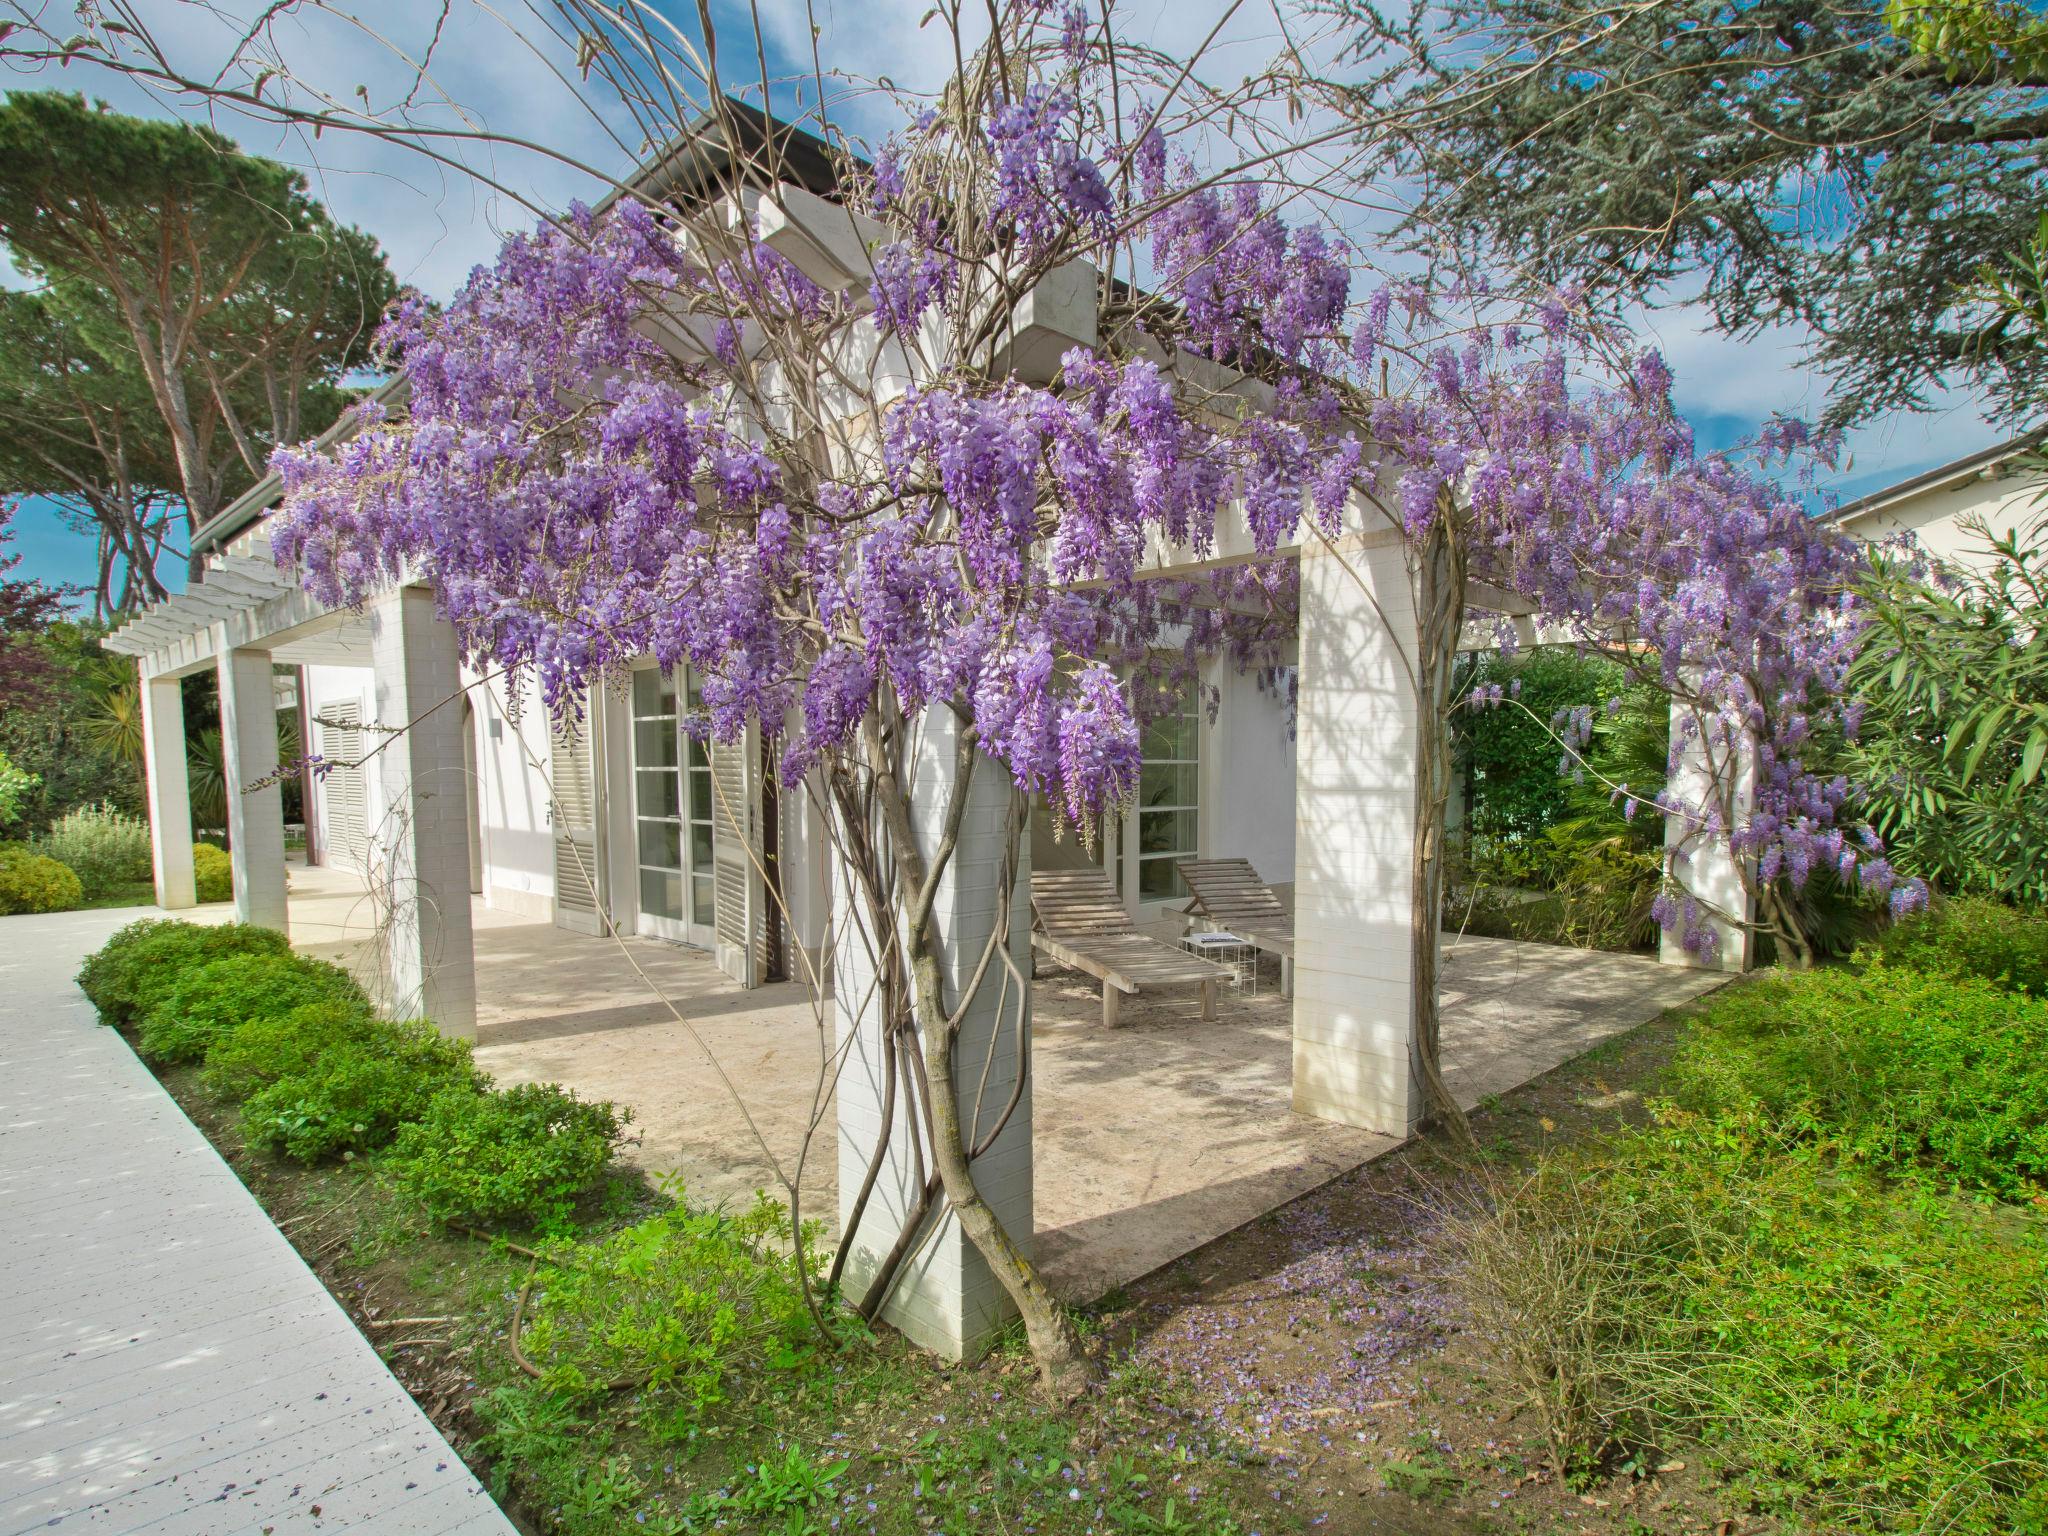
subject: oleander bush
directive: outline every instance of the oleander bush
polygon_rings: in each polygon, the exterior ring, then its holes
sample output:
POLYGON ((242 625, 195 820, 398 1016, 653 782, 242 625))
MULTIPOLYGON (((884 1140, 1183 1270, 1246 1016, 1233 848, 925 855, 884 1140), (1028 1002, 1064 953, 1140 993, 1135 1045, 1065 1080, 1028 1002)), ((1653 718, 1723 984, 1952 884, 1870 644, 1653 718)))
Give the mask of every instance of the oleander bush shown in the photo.
POLYGON ((86 960, 75 979, 107 1023, 119 1025, 139 1022, 191 969, 222 958, 239 955, 287 956, 290 952, 287 937, 276 930, 245 924, 200 925, 172 919, 145 919, 124 926, 86 960))
POLYGON ((207 842, 194 845, 193 852, 196 900, 203 904, 229 901, 233 898, 232 858, 226 851, 207 842))
MULTIPOLYGON (((469 1044, 443 1036, 429 1021, 370 1021, 253 1092, 242 1105, 241 1123, 249 1142, 304 1163, 368 1152, 388 1144, 403 1125, 421 1117, 438 1094, 448 1091, 479 1091, 487 1082, 472 1064, 469 1044)), ((235 1041, 248 1032, 247 1027, 228 1039, 235 1041)))
POLYGON ((418 1120, 401 1127, 387 1157, 398 1188, 419 1201, 435 1221, 486 1226, 517 1225, 550 1232, 567 1229, 576 1202, 607 1171, 630 1116, 607 1101, 583 1101, 557 1084, 525 1084, 502 1090, 449 1089, 436 1095, 418 1120))
POLYGON ((1769 975, 1723 992, 1704 1010, 1672 1066, 1670 1092, 1680 1106, 1713 1119, 1727 1133, 1782 1145, 1814 1145, 1893 1177, 1919 1175, 2008 1199, 2030 1198, 2048 1187, 2048 1000, 2016 994, 1973 976, 1878 965, 1867 970, 1829 969, 1798 975, 1769 975))
POLYGON ((296 954, 235 954, 185 969, 143 1018, 137 1044, 142 1055, 155 1063, 199 1062, 217 1041, 253 1021, 281 1016, 309 1003, 332 1002, 368 1006, 359 984, 342 968, 296 954))
POLYGON ((70 868, 77 876, 87 899, 95 899, 152 877, 150 829, 146 819, 125 814, 107 802, 75 808, 54 822, 45 836, 37 841, 37 850, 70 868))
POLYGON ((1944 901, 1934 909, 1893 926, 1857 957, 1860 961, 1942 975, 1975 976, 2036 997, 2048 997, 2048 912, 2016 907, 1982 897, 1955 897, 1944 901))
POLYGON ((77 875, 64 864, 16 844, 0 845, 0 915, 33 914, 67 911, 79 907, 85 896, 77 875))

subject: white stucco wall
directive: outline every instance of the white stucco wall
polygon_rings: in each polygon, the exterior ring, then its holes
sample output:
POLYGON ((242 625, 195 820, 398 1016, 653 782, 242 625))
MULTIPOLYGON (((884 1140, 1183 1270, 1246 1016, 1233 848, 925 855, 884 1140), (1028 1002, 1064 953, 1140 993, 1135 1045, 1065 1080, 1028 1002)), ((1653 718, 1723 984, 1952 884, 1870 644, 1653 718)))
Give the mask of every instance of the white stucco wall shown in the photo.
POLYGON ((1290 884, 1295 878, 1295 803, 1296 753, 1291 710, 1284 696, 1270 688, 1262 690, 1253 674, 1239 674, 1227 662, 1216 665, 1211 679, 1222 694, 1215 720, 1203 729, 1205 810, 1201 820, 1202 855, 1210 858, 1247 858, 1270 885, 1290 884))
POLYGON ((1980 515, 1994 533, 2002 535, 2027 526, 2048 512, 2048 502, 2037 501, 2048 485, 2030 476, 1993 470, 1953 485, 1931 488, 1843 519, 1839 526, 1854 537, 1872 542, 1910 532, 1927 552, 1945 562, 1981 569, 1987 564, 1982 538, 1960 526, 1967 515, 1980 515))
MULTIPOLYGON (((487 906, 543 918, 553 916, 554 852, 550 796, 545 775, 549 759, 547 718, 536 687, 529 681, 515 702, 505 681, 501 680, 469 689, 480 814, 484 896, 487 906)), ((465 668, 464 681, 476 684, 476 674, 465 668)))

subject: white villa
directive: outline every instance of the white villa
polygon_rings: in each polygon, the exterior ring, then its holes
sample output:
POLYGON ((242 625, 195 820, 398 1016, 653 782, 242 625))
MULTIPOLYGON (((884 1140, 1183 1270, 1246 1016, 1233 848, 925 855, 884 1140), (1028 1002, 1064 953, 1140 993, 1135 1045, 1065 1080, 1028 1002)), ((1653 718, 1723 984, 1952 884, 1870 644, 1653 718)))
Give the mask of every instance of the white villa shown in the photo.
MULTIPOLYGON (((467 668, 426 584, 401 585, 357 612, 319 604, 271 560, 266 522, 279 491, 273 478, 258 485, 197 534, 206 577, 127 625, 108 643, 141 667, 158 905, 177 910, 195 902, 180 679, 217 673, 228 781, 246 787, 278 772, 274 668, 295 668, 315 752, 340 766, 307 786, 309 859, 360 872, 389 921, 382 947, 386 1007, 430 1016, 452 1034, 475 1033, 477 990, 472 903, 592 936, 616 930, 704 950, 741 989, 793 976, 826 953, 834 927, 834 872, 817 814, 803 796, 777 791, 772 739, 706 747, 682 730, 694 679, 645 664, 591 699, 584 728, 555 733, 539 704, 467 668), (767 899, 763 874, 779 880, 788 910, 767 899)), ((1134 918, 1170 917, 1187 899, 1175 864, 1190 857, 1241 857, 1292 896, 1297 946, 1291 1007, 1292 1113, 1403 1138, 1416 1126, 1421 1100, 1411 1057, 1410 845, 1414 811, 1415 708, 1400 658, 1415 641, 1403 536, 1360 517, 1332 547, 1302 547, 1296 707, 1217 662, 1221 705, 1148 736, 1144 794, 1092 854, 1039 833, 1030 850, 1038 864, 1099 859, 1134 918)), ((862 270, 858 217, 835 202, 828 158, 799 137, 775 185, 735 187, 723 156, 705 140, 687 141, 643 177, 679 203, 740 196, 758 212, 763 237, 820 283, 845 290, 862 270)), ((886 1315, 920 1341, 955 1354, 972 1349, 1002 1318, 1002 1292, 944 1214, 915 1271, 902 1280, 886 1315)), ((237 917, 287 928, 287 866, 280 790, 229 795, 237 917)), ((1016 1122, 976 1163, 985 1192, 1012 1231, 1033 1232, 1030 1084, 1016 1122)), ((971 824, 940 904, 953 951, 973 954, 992 910, 997 864, 974 853, 971 824)), ((1092 280, 1035 297, 1019 367, 1096 339, 1092 280)), ((858 1038, 838 1086, 841 1215, 871 1148, 861 1140, 882 1091, 858 1038)), ((1697 859, 1684 877, 1725 900, 1734 875, 1697 859)), ((912 1171, 899 1158, 877 1199, 907 1209, 912 1171)), ((1160 574, 1220 563, 1228 551, 1201 561, 1160 550, 1160 574)), ((841 1039, 869 1029, 859 1005, 839 1006, 841 1039)), ((1017 901, 1011 942, 1028 955, 1029 903, 1017 901)), ((837 996, 861 996, 840 946, 837 996)), ((967 814, 1000 825, 994 796, 967 814)), ((1511 594, 1480 594, 1486 605, 1513 612, 1511 594)), ((1740 966, 1744 946, 1728 942, 1725 963, 1740 966)))

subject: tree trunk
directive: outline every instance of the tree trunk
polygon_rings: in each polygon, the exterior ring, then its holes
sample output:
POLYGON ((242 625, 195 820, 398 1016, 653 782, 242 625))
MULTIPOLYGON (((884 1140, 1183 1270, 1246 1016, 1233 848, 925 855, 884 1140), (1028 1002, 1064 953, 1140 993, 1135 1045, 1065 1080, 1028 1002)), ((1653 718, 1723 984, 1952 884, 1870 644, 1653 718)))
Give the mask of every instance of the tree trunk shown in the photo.
MULTIPOLYGON (((923 1078, 931 1122, 934 1166, 952 1213, 1018 1309, 1046 1390, 1057 1401, 1071 1401, 1085 1392, 1093 1380, 1093 1368, 1070 1318, 977 1189, 966 1144, 954 1069, 955 1013, 961 999, 949 1008, 939 964, 939 934, 928 906, 905 914, 904 937, 918 1035, 923 1045, 923 1078)), ((897 873, 898 901, 916 903, 951 855, 946 839, 929 866, 917 840, 906 789, 872 716, 867 730, 877 799, 897 873)), ((948 822, 963 812, 977 750, 971 729, 963 724, 949 792, 948 822)), ((1012 817, 1007 867, 1014 867, 1023 832, 1021 821, 1012 817)))
POLYGON ((1473 1139, 1468 1119, 1444 1082, 1441 1060, 1439 986, 1442 906, 1445 878, 1445 831, 1451 779, 1450 689, 1464 616, 1467 569, 1464 551, 1456 536, 1455 511, 1445 495, 1415 557, 1418 634, 1416 669, 1418 737, 1415 816, 1412 857, 1411 951, 1413 1052, 1424 1095, 1424 1124, 1443 1124, 1468 1143, 1473 1139))

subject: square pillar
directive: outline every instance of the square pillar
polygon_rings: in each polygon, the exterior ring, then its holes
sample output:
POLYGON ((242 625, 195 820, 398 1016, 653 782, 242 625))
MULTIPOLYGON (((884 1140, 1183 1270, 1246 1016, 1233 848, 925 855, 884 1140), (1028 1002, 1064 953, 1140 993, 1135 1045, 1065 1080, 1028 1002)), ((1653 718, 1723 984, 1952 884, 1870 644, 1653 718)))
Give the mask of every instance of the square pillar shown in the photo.
POLYGON ((1754 794, 1755 758, 1746 738, 1713 715, 1702 717, 1693 707, 1674 697, 1671 707, 1672 769, 1666 791, 1681 808, 1666 814, 1666 873, 1681 902, 1692 905, 1695 920, 1661 932, 1658 958, 1666 964, 1739 973, 1748 969, 1752 951, 1754 909, 1741 864, 1729 843, 1729 828, 1747 819, 1754 794))
POLYGON ((1305 543, 1301 549, 1296 810, 1296 949, 1293 1010, 1293 1107, 1297 1112, 1405 1138, 1417 1128, 1423 1096, 1413 1051, 1412 852, 1421 735, 1411 671, 1420 643, 1404 543, 1397 529, 1305 543))
MULTIPOLYGON (((919 1157, 911 1137, 925 1135, 925 1122, 905 1080, 897 1079, 892 1126, 881 1169, 858 1226, 851 1227, 851 1211, 882 1135, 886 1079, 883 1023, 875 983, 875 957, 883 952, 858 889, 835 859, 834 914, 839 929, 832 945, 835 1024, 845 1063, 837 1081, 839 1224, 852 1234, 843 1287, 856 1300, 867 1293, 916 1200, 930 1156, 919 1157)), ((960 1099, 963 1140, 971 1147, 999 1122, 1025 1069, 1019 1100, 1001 1132, 972 1166, 978 1189, 1018 1246, 1030 1254, 1034 1232, 1029 995, 993 957, 962 1023, 955 1052, 955 1087, 960 1099)), ((880 1316, 921 1346, 955 1360, 977 1355, 1015 1313, 1007 1292, 953 1217, 941 1191, 910 1256, 900 1267, 880 1316)), ((943 878, 935 907, 947 1001, 956 1006, 997 921, 1011 783, 1007 770, 983 756, 976 763, 956 851, 943 878)), ((928 852, 935 844, 952 778, 957 721, 948 710, 934 709, 918 727, 912 774, 912 811, 919 839, 928 852)), ((1028 835, 1019 853, 1006 940, 1021 975, 1030 976, 1028 835)))
POLYGON ((192 830, 181 679, 144 674, 139 683, 142 722, 147 804, 151 833, 156 905, 167 910, 188 909, 196 904, 192 830))
POLYGON ((288 931, 282 788, 278 782, 277 713, 271 656, 266 650, 222 648, 217 662, 229 838, 237 921, 288 931), (251 792, 247 786, 268 779, 266 787, 251 792))
POLYGON ((468 816, 469 788, 464 737, 459 645, 453 628, 437 615, 431 591, 407 586, 379 600, 369 611, 376 725, 370 765, 382 787, 382 817, 372 839, 371 878, 383 909, 385 966, 383 1006, 394 1017, 425 1016, 451 1037, 474 1038, 476 1023, 468 816))

